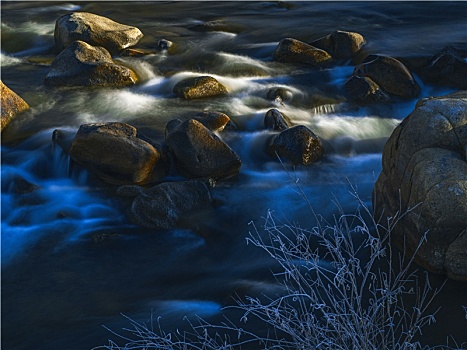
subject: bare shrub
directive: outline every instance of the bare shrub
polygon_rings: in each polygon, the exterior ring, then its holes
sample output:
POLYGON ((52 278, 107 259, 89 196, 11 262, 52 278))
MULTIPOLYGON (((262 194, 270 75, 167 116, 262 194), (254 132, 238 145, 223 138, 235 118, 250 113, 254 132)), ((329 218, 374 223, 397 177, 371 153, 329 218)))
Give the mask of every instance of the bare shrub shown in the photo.
POLYGON ((357 210, 351 214, 343 213, 341 207, 331 223, 314 214, 318 225, 311 229, 302 228, 295 224, 280 221, 272 212, 268 212, 264 226, 259 229, 253 224, 246 242, 262 249, 280 266, 280 272, 275 274, 275 278, 283 287, 284 293, 274 298, 264 296, 260 298, 240 297, 236 299, 236 305, 229 307, 241 311, 243 316, 236 322, 228 320, 220 324, 212 324, 199 317, 194 325, 187 318, 189 331, 165 333, 157 322, 158 327, 129 320, 133 328, 125 329, 126 336, 110 331, 124 341, 125 345, 118 345, 112 341, 99 348, 112 349, 267 349, 429 349, 418 341, 425 326, 435 322, 435 312, 428 313, 427 308, 440 290, 431 287, 427 274, 422 279, 412 265, 413 258, 406 258, 403 253, 393 250, 391 244, 391 233, 403 215, 398 213, 382 222, 376 221, 368 208, 352 188, 357 204, 357 210), (274 330, 266 337, 257 335, 255 331, 246 328, 252 318, 264 323, 264 328, 274 330))

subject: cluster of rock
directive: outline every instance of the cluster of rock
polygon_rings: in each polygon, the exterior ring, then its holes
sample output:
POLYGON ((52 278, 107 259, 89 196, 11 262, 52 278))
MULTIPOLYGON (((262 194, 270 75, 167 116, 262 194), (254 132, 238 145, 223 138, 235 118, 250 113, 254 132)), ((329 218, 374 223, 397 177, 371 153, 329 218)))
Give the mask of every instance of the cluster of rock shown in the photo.
POLYGON ((439 273, 446 273, 450 278, 467 281, 467 94, 466 90, 446 96, 419 100, 415 109, 394 131, 385 145, 383 156, 383 168, 374 188, 374 209, 376 217, 388 217, 399 213, 400 221, 392 233, 394 242, 410 256, 416 252, 416 261, 429 270, 439 273), (422 239, 426 232, 426 240, 422 239), (406 210, 416 207, 410 211, 406 210))
MULTIPOLYGON (((421 100, 414 111, 396 128, 386 144, 383 154, 383 169, 374 189, 375 216, 391 216, 402 210, 417 206, 403 215, 394 232, 394 241, 409 254, 416 252, 417 261, 431 271, 446 273, 454 279, 467 280, 467 178, 467 92, 442 97, 421 100), (423 234, 428 231, 426 241, 416 250, 423 234)), ((151 228, 169 228, 179 225, 192 214, 212 208, 213 204, 210 188, 216 180, 232 177, 239 173, 242 162, 237 153, 218 134, 225 129, 235 129, 228 115, 218 112, 204 112, 184 119, 173 119, 166 125, 165 138, 157 142, 142 135, 131 125, 113 122, 81 125, 76 134, 70 136, 58 129, 54 132, 53 139, 75 162, 105 182, 119 186, 118 195, 131 198, 128 214, 134 223, 151 228), (168 175, 182 176, 185 180, 164 182, 168 175), (148 188, 142 186, 160 183, 148 188)), ((145 55, 144 51, 133 49, 143 35, 140 30, 91 13, 77 12, 58 18, 55 29, 55 43, 58 53, 44 82, 48 86, 117 87, 135 84, 139 79, 133 70, 114 61, 114 55, 145 55)), ((357 62, 353 72, 343 87, 348 99, 360 104, 388 102, 400 98, 417 98, 420 89, 411 71, 397 58, 370 54, 359 62, 365 41, 362 35, 353 32, 337 31, 309 43, 290 38, 281 39, 273 55, 274 61, 323 68, 338 63, 357 62)), ((264 127, 270 134, 264 145, 265 153, 275 159, 286 160, 296 165, 308 165, 322 158, 324 154, 322 143, 312 131, 303 125, 293 125, 290 118, 276 109, 270 109, 264 117, 264 127)), ((467 53, 448 46, 417 67, 422 80, 467 90, 467 53)), ((181 99, 196 99, 218 97, 228 94, 228 89, 213 77, 203 75, 184 79, 174 86, 173 93, 181 99)), ((2 101, 1 130, 15 115, 28 108, 27 103, 0 82, 2 101)), ((242 27, 219 21, 194 24, 189 30, 241 32, 242 27)), ((294 98, 289 90, 279 88, 268 91, 267 98, 281 104, 294 98)), ((159 49, 166 50, 172 46, 171 42, 162 39, 158 44, 159 49)), ((29 189, 25 182, 17 181, 19 188, 29 189)))

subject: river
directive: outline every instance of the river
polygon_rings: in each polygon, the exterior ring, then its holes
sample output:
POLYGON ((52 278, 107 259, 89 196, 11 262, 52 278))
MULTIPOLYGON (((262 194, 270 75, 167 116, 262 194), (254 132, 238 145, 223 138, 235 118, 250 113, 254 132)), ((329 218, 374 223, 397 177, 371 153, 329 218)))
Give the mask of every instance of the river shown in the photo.
MULTIPOLYGON (((1 80, 27 101, 32 108, 14 121, 2 134, 1 258, 2 262, 2 349, 87 349, 104 344, 111 335, 102 325, 118 330, 129 325, 123 314, 140 321, 147 321, 151 314, 159 316, 168 330, 181 326, 184 316, 218 317, 236 294, 258 295, 272 288, 274 281, 270 272, 275 266, 265 253, 245 243, 253 222, 260 227, 269 209, 279 217, 305 227, 313 225, 307 204, 296 191, 296 179, 317 213, 328 219, 337 213, 336 200, 346 213, 355 210, 357 204, 349 189, 354 185, 361 199, 370 207, 373 185, 381 169, 381 154, 384 143, 398 123, 412 111, 418 99, 453 92, 450 88, 425 84, 416 76, 422 90, 416 99, 401 100, 391 104, 356 107, 344 101, 341 88, 355 67, 351 61, 323 70, 280 64, 272 61, 273 52, 281 38, 290 37, 309 42, 337 30, 356 31, 367 39, 363 54, 381 54, 408 59, 431 56, 448 44, 467 49, 466 2, 170 2, 13 2, 2 2, 1 80), (233 178, 218 182, 212 193, 223 205, 196 218, 192 229, 152 230, 136 227, 127 221, 123 205, 114 194, 115 189, 95 181, 83 170, 71 165, 65 154, 51 142, 53 129, 75 132, 83 123, 117 121, 131 124, 150 137, 161 138, 167 121, 205 110, 216 110, 228 114, 239 129, 219 134, 243 159, 240 174, 233 178), (123 57, 118 59, 136 70, 141 79, 138 85, 117 89, 66 89, 45 87, 43 83, 53 56, 55 19, 72 11, 92 12, 141 29, 145 36, 136 47, 156 53, 141 57, 123 57), (270 108, 277 108, 289 116, 294 123, 308 126, 325 143, 326 159, 305 167, 294 167, 266 157, 262 148, 268 134, 262 126, 264 115, 270 108), (183 78, 201 74, 214 76, 230 90, 226 97, 183 102, 172 94, 173 86, 183 78), (236 33, 193 31, 190 26, 212 20, 223 20, 238 29, 236 33), (11 191, 11 182, 18 175, 39 187, 33 193, 19 194, 11 191), (294 97, 282 105, 265 97, 272 88, 287 88, 294 97), (174 42, 173 52, 154 52, 160 38, 174 42)), ((444 344, 449 333, 459 342, 465 341, 466 322, 460 305, 466 305, 465 284, 449 282, 434 304, 442 307, 437 323, 428 328, 423 340, 430 344, 444 344)), ((433 275, 435 284, 443 279, 433 275)))

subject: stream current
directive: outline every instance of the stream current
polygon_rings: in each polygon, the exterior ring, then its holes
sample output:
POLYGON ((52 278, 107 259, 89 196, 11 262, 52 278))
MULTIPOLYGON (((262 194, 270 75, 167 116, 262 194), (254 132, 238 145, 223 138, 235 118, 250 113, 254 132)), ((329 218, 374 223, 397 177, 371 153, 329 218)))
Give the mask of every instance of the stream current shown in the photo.
MULTIPOLYGON (((307 204, 296 191, 296 179, 316 212, 329 220, 337 213, 336 200, 345 212, 353 212, 358 205, 349 190, 354 186, 362 200, 370 207, 373 186, 381 170, 381 153, 385 142, 393 130, 413 109, 418 99, 450 93, 452 89, 424 84, 415 76, 421 87, 421 94, 414 100, 399 100, 392 104, 356 107, 344 101, 342 87, 355 66, 351 61, 323 70, 272 62, 273 53, 281 38, 290 37, 309 42, 337 30, 356 31, 367 39, 363 54, 381 54, 404 58, 430 57, 448 44, 467 49, 466 2, 296 2, 284 4, 273 2, 16 2, 2 2, 1 80, 27 101, 31 108, 11 123, 2 134, 1 260, 2 264, 2 349, 86 349, 105 344, 110 335, 101 325, 117 330, 129 325, 121 313, 139 321, 147 321, 151 314, 161 317, 161 322, 168 330, 180 327, 184 316, 220 317, 223 307, 234 304, 232 297, 238 294, 258 296, 274 289, 274 264, 264 252, 245 243, 253 221, 260 228, 269 209, 282 219, 307 227, 314 226, 307 204), (153 230, 136 227, 126 220, 124 207, 114 195, 115 190, 95 180, 85 171, 70 163, 66 155, 52 143, 52 131, 58 128, 74 133, 82 123, 119 121, 130 124, 149 137, 162 141, 166 123, 173 118, 185 118, 202 111, 221 111, 230 116, 238 129, 218 134, 241 156, 242 166, 239 176, 217 183, 212 195, 224 204, 195 218, 191 229, 153 230), (117 89, 74 89, 48 88, 43 85, 53 54, 55 19, 72 11, 92 12, 141 29, 145 36, 136 47, 155 52, 142 57, 122 57, 117 59, 137 72, 141 80, 138 85, 117 89), (277 108, 295 123, 308 126, 325 144, 326 159, 305 167, 293 167, 266 156, 263 149, 265 139, 271 134, 263 128, 263 117, 270 108, 277 108), (196 101, 182 101, 171 93, 175 84, 185 78, 211 74, 229 89, 228 96, 196 101), (240 28, 236 33, 193 31, 190 26, 212 20, 223 20, 240 28), (39 187, 30 193, 17 193, 12 185, 19 176, 39 187), (292 97, 280 104, 267 98, 268 90, 286 88, 292 97), (174 42, 174 49, 168 53, 156 51, 157 41, 164 38, 174 42)), ((464 284, 449 282, 435 304, 442 307, 437 324, 430 326, 423 339, 427 343, 444 344, 449 333, 459 342, 465 341, 466 324, 461 305, 467 305, 464 284)), ((434 276, 435 283, 443 278, 434 276)))

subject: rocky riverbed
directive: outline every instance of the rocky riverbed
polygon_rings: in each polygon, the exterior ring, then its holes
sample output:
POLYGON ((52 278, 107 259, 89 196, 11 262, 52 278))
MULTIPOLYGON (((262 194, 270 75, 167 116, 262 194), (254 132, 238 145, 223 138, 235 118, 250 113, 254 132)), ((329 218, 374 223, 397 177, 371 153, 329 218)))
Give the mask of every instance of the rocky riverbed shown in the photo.
POLYGON ((335 199, 344 211, 354 211, 357 205, 348 189, 351 183, 364 203, 383 209, 377 215, 390 215, 422 202, 426 203, 406 219, 395 240, 412 252, 423 230, 432 232, 416 259, 419 264, 436 274, 432 278, 441 282, 445 273, 451 278, 437 305, 447 310, 440 313, 441 325, 423 340, 434 345, 451 333, 459 341, 465 327, 462 305, 467 305, 463 289, 467 273, 465 264, 466 146, 467 53, 463 3, 453 3, 438 10, 436 2, 423 6, 411 2, 392 7, 385 3, 317 3, 246 2, 244 8, 235 3, 87 3, 67 4, 14 2, 2 6, 2 322, 2 343, 8 348, 88 348, 104 343, 106 335, 99 325, 120 326, 119 312, 140 318, 151 310, 167 320, 168 328, 175 327, 184 315, 218 316, 234 294, 258 295, 276 288, 268 270, 273 269, 266 257, 244 243, 251 220, 258 223, 270 208, 283 220, 310 227, 316 224, 296 186, 297 182, 317 214, 329 220, 336 212, 335 199), (37 323, 46 328, 32 330, 31 338, 24 335, 37 323))

